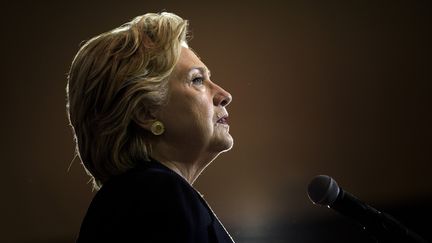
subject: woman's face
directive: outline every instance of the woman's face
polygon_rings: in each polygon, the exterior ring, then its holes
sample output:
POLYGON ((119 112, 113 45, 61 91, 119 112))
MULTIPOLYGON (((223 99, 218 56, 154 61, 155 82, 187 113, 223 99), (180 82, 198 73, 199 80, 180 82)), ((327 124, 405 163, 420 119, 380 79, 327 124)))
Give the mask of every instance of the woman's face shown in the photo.
POLYGON ((230 149, 233 144, 233 139, 229 133, 228 114, 225 107, 231 102, 231 95, 219 86, 210 80, 210 72, 203 62, 189 48, 183 47, 181 53, 180 58, 174 69, 169 81, 168 102, 158 113, 158 118, 165 124, 165 132, 160 138, 174 148, 181 149, 180 151, 185 151, 200 153, 204 152, 217 153, 230 149))

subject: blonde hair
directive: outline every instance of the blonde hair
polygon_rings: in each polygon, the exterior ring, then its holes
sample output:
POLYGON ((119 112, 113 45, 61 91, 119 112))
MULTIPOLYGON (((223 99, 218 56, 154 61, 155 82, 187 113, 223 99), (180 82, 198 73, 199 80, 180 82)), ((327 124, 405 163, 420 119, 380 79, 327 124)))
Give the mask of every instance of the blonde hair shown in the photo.
POLYGON ((148 117, 166 101, 167 87, 167 79, 173 70, 179 58, 182 44, 186 43, 186 39, 188 22, 175 14, 163 12, 158 14, 150 13, 139 16, 115 29, 92 38, 81 47, 73 60, 68 77, 68 83, 66 88, 68 117, 73 131, 76 144, 76 152, 87 172, 92 178, 94 188, 99 189, 101 185, 111 177, 122 173, 135 166, 138 161, 149 160, 149 152, 148 140, 151 135, 135 123, 138 116, 148 117))

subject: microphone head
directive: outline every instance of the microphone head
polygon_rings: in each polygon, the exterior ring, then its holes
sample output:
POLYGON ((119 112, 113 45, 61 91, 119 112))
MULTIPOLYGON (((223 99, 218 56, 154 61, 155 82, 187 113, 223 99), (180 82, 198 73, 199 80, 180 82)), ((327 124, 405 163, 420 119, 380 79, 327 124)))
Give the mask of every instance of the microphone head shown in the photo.
POLYGON ((335 202, 340 191, 339 187, 335 180, 329 176, 325 175, 318 175, 309 183, 308 188, 308 195, 310 200, 315 204, 323 205, 328 206, 335 202))

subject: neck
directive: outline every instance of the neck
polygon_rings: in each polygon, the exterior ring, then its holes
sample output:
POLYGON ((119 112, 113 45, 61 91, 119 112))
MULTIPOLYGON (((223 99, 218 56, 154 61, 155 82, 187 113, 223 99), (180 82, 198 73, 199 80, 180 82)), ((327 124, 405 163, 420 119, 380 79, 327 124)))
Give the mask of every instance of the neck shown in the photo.
POLYGON ((178 151, 174 148, 170 148, 160 145, 152 148, 152 158, 153 158, 181 176, 191 185, 192 185, 202 172, 218 155, 218 153, 186 153, 183 151, 178 151))

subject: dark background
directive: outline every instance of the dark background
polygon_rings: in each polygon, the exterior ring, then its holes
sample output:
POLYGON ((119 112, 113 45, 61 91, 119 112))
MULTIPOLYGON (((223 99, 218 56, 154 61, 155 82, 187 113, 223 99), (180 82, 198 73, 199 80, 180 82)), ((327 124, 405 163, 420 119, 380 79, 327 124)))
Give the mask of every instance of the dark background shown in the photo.
POLYGON ((432 239, 430 229, 432 185, 430 181, 432 156, 431 75, 430 1, 293 1, 197 2, 159 1, 32 1, 3 1, 1 13, 2 34, 0 118, 2 175, 0 181, 1 191, 0 242, 73 242, 93 194, 88 178, 77 159, 69 166, 74 157, 74 146, 65 111, 66 73, 81 41, 116 27, 138 15, 148 12, 170 11, 190 20, 193 38, 190 44, 199 54, 212 71, 213 80, 232 93, 234 99, 229 107, 231 132, 236 142, 233 150, 220 156, 203 174, 195 185, 205 196, 238 243, 255 242, 371 242, 357 225, 330 210, 312 205, 306 195, 307 184, 316 174, 328 174, 335 178, 340 185, 363 200, 391 214, 428 239, 432 239))

